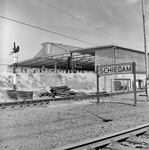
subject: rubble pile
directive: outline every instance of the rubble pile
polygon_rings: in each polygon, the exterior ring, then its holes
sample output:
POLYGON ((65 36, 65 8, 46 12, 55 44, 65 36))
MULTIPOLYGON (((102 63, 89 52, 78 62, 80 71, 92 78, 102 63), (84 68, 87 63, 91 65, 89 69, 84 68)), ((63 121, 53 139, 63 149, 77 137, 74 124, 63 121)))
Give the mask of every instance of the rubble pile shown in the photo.
POLYGON ((51 91, 50 89, 52 95, 53 95, 54 98, 56 96, 67 97, 71 95, 75 95, 76 93, 72 91, 69 90, 72 89, 67 86, 58 86, 56 87, 51 87, 51 91))
POLYGON ((39 96, 38 94, 39 97, 48 96, 48 97, 52 96, 51 93, 51 92, 46 91, 44 92, 40 92, 39 96))
POLYGON ((88 95, 84 92, 75 92, 70 90, 72 89, 67 86, 57 86, 55 87, 49 87, 51 88, 48 92, 47 90, 41 91, 39 95, 38 96, 42 98, 42 97, 46 96, 56 98, 56 96, 65 97, 75 97, 73 98, 78 97, 86 96, 88 95))

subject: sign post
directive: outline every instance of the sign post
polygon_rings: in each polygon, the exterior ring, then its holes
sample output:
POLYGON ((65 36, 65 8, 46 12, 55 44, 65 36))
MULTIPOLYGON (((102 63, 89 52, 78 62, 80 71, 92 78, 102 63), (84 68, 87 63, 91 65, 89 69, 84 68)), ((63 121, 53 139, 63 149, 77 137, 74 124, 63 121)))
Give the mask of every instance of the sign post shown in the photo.
POLYGON ((138 105, 137 104, 137 100, 136 89, 136 63, 134 61, 132 65, 133 66, 133 70, 134 80, 134 87, 133 85, 134 89, 133 87, 134 93, 134 106, 138 105))
POLYGON ((100 76, 98 72, 98 67, 97 65, 96 72, 97 70, 96 76, 97 74, 97 103, 99 103, 99 78, 100 76))
POLYGON ((134 104, 136 107, 137 103, 136 88, 136 63, 134 62, 130 63, 126 63, 118 64, 111 65, 97 66, 96 71, 97 69, 97 103, 99 103, 99 96, 100 98, 99 91, 99 77, 102 76, 110 75, 121 74, 133 74, 134 78, 134 84, 133 88, 134 94, 134 104))

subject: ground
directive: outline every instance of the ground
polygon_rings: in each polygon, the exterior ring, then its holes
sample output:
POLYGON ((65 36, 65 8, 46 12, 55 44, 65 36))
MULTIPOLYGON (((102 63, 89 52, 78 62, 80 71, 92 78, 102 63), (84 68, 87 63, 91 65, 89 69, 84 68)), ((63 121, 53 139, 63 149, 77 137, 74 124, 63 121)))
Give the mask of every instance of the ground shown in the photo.
POLYGON ((9 108, 6 110, 0 110, 0 123, 0 149, 9 150, 34 150, 51 149, 72 143, 75 143, 83 140, 102 136, 111 133, 119 131, 140 125, 145 123, 149 123, 149 106, 144 97, 138 95, 138 106, 133 106, 133 94, 129 94, 126 96, 117 96, 109 98, 104 98, 100 99, 100 103, 97 105, 97 99, 90 100, 74 101, 68 100, 70 101, 52 102, 48 106, 43 106, 33 107, 33 106, 21 108, 17 107, 15 109, 9 108), (105 122, 100 118, 111 119, 109 122, 105 122))
MULTIPOLYGON (((52 101, 49 105, 38 106, 34 107, 32 106, 20 108, 20 107, 1 109, 0 112, 0 150, 40 150, 51 149, 65 145, 82 141, 88 139, 102 136, 111 133, 134 127, 145 123, 149 123, 149 105, 146 101, 146 97, 139 95, 144 93, 137 93, 137 106, 134 106, 134 94, 129 94, 104 98, 100 98, 100 102, 101 103, 97 104, 97 99, 93 99, 72 101, 72 100, 56 102, 52 101), (111 120, 109 122, 105 122, 102 118, 111 120)), ((35 99, 42 90, 50 90, 50 86, 66 85, 75 91, 96 92, 96 78, 95 74, 91 73, 85 74, 53 74, 55 73, 47 74, 31 74, 17 74, 17 88, 20 90, 33 90, 35 99)), ((4 102, 13 101, 6 95, 6 90, 12 89, 13 81, 13 73, 4 73, 0 75, 0 102, 4 102)))

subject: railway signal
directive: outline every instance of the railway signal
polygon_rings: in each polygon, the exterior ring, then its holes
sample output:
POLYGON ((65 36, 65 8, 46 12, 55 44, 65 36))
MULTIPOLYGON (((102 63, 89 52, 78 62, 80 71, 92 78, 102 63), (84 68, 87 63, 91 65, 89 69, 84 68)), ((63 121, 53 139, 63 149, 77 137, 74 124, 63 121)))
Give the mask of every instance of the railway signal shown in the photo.
POLYGON ((14 64, 14 70, 13 71, 14 75, 13 88, 15 92, 16 90, 16 70, 18 58, 18 53, 20 49, 20 47, 18 46, 16 47, 15 41, 14 44, 13 51, 10 52, 10 54, 13 54, 14 64))

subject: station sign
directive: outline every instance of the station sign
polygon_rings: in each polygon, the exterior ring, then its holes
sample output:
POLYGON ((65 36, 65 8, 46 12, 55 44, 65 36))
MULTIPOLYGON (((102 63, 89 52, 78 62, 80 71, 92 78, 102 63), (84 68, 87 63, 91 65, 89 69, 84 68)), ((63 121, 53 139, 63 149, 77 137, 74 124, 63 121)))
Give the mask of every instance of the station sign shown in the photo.
MULTIPOLYGON (((137 83, 136 82, 136 63, 134 62, 130 62, 132 63, 126 63, 116 64, 108 65, 100 66, 96 66, 97 83, 97 103, 99 103, 100 96, 99 89, 99 84, 100 86, 99 81, 100 83, 99 78, 101 76, 111 75, 120 74, 133 74, 134 79, 134 83, 137 83)), ((134 106, 138 105, 137 104, 137 95, 136 84, 134 84, 133 88, 134 94, 134 106)))
POLYGON ((119 64, 115 65, 117 64, 105 66, 98 66, 98 75, 101 76, 107 75, 122 74, 127 74, 131 73, 132 75, 133 71, 133 67, 132 63, 127 63, 123 64, 119 64))

